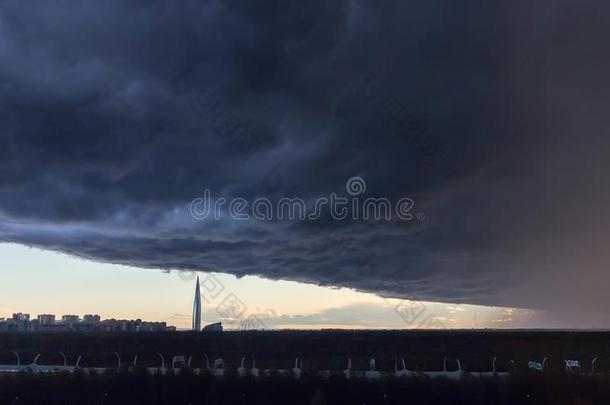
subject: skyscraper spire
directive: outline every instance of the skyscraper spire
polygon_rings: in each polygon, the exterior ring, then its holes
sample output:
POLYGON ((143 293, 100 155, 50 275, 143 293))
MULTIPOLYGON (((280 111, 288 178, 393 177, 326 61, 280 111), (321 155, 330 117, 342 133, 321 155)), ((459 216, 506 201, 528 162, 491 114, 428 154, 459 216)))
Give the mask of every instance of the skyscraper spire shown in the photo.
POLYGON ((201 331, 201 298, 200 289, 199 276, 197 276, 194 301, 193 307, 192 324, 192 329, 197 331, 201 331))

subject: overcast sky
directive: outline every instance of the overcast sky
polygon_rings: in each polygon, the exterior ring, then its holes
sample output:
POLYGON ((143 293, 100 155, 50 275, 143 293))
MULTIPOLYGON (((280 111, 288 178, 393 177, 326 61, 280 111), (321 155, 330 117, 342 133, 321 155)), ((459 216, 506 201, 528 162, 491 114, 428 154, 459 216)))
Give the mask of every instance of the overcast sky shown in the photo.
MULTIPOLYGON (((64 253, 91 261, 151 270, 201 271, 346 288, 386 298, 543 310, 540 326, 610 326, 609 188, 608 183, 610 101, 608 4, 597 1, 499 1, 495 2, 365 1, 187 1, 171 4, 164 1, 1 1, 0 6, 0 241, 64 253), (384 198, 394 204, 407 198, 413 201, 412 220, 338 220, 325 211, 316 220, 235 220, 224 206, 220 217, 194 218, 190 211, 192 199, 201 198, 208 189, 212 200, 242 198, 250 204, 257 198, 301 197, 310 204, 333 193, 351 199, 384 198), (345 185, 354 176, 363 182, 356 198, 345 185)), ((6 262, 0 263, 4 285, 15 276, 6 262)))

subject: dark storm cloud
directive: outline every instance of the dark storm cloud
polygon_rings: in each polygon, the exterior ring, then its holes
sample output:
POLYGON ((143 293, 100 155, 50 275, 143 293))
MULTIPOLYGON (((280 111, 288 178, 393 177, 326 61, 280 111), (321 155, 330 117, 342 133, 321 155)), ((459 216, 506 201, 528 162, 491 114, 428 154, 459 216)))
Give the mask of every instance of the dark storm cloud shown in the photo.
POLYGON ((605 77, 610 65, 605 21, 610 7, 600 2, 493 2, 235 1, 169 2, 4 1, 0 7, 0 240, 47 248, 92 259, 141 267, 208 270, 353 288, 393 297, 567 310, 573 320, 587 307, 588 318, 599 319, 598 304, 607 305, 608 225, 608 83, 605 77), (302 196, 309 199, 345 191, 345 181, 355 175, 367 180, 366 197, 413 198, 424 221, 380 223, 321 221, 315 223, 212 220, 197 222, 189 216, 188 203, 209 188, 217 198, 302 196))

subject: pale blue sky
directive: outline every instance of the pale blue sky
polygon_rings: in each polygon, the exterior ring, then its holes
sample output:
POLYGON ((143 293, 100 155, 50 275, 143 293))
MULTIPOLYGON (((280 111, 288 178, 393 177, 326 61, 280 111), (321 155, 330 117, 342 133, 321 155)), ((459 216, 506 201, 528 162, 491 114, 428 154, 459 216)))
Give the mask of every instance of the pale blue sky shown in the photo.
MULTIPOLYGON (((270 328, 317 328, 330 327, 353 328, 397 328, 442 326, 468 329, 473 326, 476 311, 477 327, 510 327, 527 326, 533 315, 530 311, 463 305, 386 300, 376 296, 345 289, 335 289, 285 281, 272 281, 254 277, 236 278, 228 275, 199 273, 202 283, 204 323, 222 320, 226 326, 235 328, 243 326, 242 320, 249 319, 250 324, 260 323, 270 328)), ((194 289, 194 274, 163 271, 92 262, 58 253, 30 248, 14 244, 0 244, 2 283, 0 287, 0 317, 10 316, 14 311, 36 314, 51 313, 56 315, 96 313, 106 317, 165 321, 180 328, 189 328, 194 289)))

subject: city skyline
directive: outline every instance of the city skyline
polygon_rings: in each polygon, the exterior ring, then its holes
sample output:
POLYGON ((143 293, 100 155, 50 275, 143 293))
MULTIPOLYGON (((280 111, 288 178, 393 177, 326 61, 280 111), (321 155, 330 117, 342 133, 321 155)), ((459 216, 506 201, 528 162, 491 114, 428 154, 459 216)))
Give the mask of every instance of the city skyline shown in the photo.
MULTIPOLYGON (((334 289, 288 282, 278 282, 249 277, 238 279, 226 275, 211 273, 185 273, 138 269, 108 264, 94 263, 70 256, 14 245, 0 244, 0 253, 9 267, 16 270, 5 276, 5 282, 0 288, 4 300, 0 308, 0 317, 9 317, 15 312, 70 314, 98 313, 105 319, 141 319, 149 321, 163 321, 182 330, 192 329, 193 284, 200 275, 201 292, 208 297, 202 316, 206 324, 222 321, 226 329, 240 329, 248 317, 228 322, 219 315, 217 307, 235 295, 246 305, 248 315, 253 314, 263 319, 266 328, 318 329, 323 328, 354 328, 359 329, 428 327, 421 322, 431 315, 446 319, 447 327, 469 328, 474 325, 474 311, 478 314, 478 327, 500 328, 533 327, 536 319, 534 312, 526 310, 437 303, 425 303, 425 311, 418 317, 403 319, 400 313, 414 309, 420 313, 422 307, 397 307, 402 300, 385 300, 374 295, 342 289, 334 289), (24 295, 10 285, 27 285, 30 280, 38 280, 28 288, 31 295, 24 295), (84 285, 88 285, 87 291, 80 289, 84 285), (317 297, 313 301, 307 297, 317 297)), ((257 326, 256 321, 245 326, 257 326)))
POLYGON ((0 318, 0 332, 58 332, 62 331, 79 332, 164 332, 177 330, 174 326, 169 326, 164 322, 155 321, 151 322, 138 319, 102 319, 98 314, 85 314, 82 318, 77 315, 61 315, 61 319, 56 319, 55 314, 39 314, 33 319, 30 314, 18 312, 12 314, 11 318, 0 318))

